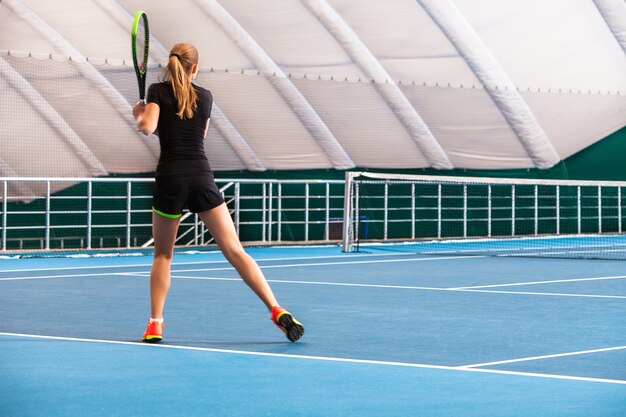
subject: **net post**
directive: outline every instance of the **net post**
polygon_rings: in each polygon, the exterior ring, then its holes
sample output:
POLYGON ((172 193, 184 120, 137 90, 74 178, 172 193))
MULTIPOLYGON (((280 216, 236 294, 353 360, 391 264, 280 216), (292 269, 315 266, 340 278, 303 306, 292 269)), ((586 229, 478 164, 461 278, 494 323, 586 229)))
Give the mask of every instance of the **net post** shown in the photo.
POLYGON ((622 212, 621 193, 621 187, 618 186, 617 189, 618 209, 618 232, 622 234, 622 212))
POLYGON ((93 185, 92 181, 88 181, 87 200, 87 240, 86 249, 92 249, 91 245, 92 235, 92 220, 93 198, 93 185))
POLYGON ((512 222, 511 226, 512 230, 512 236, 515 236, 516 232, 516 188, 514 183, 512 186, 511 196, 512 202, 512 210, 511 208, 512 214, 512 222))
POLYGON ((577 185, 577 231, 580 236, 581 233, 581 187, 577 185))
POLYGON ((468 203, 467 199, 468 197, 467 187, 466 183, 463 187, 463 237, 466 238, 467 236, 467 227, 468 215, 467 217, 468 203))
POLYGON ((330 238, 329 228, 330 226, 330 183, 326 181, 325 188, 325 234, 324 238, 327 242, 330 238))
POLYGON ((45 207, 46 205, 45 214, 45 249, 48 250, 50 249, 50 225, 51 227, 50 221, 51 199, 51 184, 50 180, 46 180, 46 200, 45 207))
POLYGON ((534 234, 538 236, 538 209, 539 205, 538 196, 538 187, 536 184, 534 187, 534 216, 534 234))
POLYGON ((239 235, 240 231, 240 187, 241 183, 237 182, 236 184, 235 182, 235 224, 237 235, 239 235))
POLYGON ((352 213, 354 213, 354 221, 351 220, 352 233, 351 237, 356 243, 356 249, 358 253, 359 248, 361 229, 361 216, 358 214, 361 213, 361 207, 359 204, 361 200, 360 187, 359 181, 355 181, 352 186, 354 198, 354 203, 352 207, 352 213))
POLYGON ((597 191, 598 199, 598 233, 602 233, 602 187, 598 185, 598 193, 597 191))
POLYGON ((438 184, 437 208, 437 235, 438 239, 442 239, 442 184, 438 184))
POLYGON ((412 183, 411 186, 411 239, 415 239, 416 229, 416 216, 415 212, 416 208, 415 183, 412 183))
POLYGON ((351 225, 351 218, 352 206, 351 202, 352 196, 352 186, 354 179, 358 174, 357 172, 345 172, 344 199, 343 229, 342 234, 342 248, 343 252, 351 252, 351 236, 352 232, 351 225))
POLYGON ((305 229, 305 242, 309 242, 309 198, 310 190, 309 183, 305 183, 305 219, 304 223, 305 229))
POLYGON ((556 187, 556 234, 559 235, 560 233, 560 187, 558 184, 556 187))
POLYGON ((270 182, 268 185, 269 185, 268 199, 268 242, 271 243, 272 241, 272 221, 273 217, 272 213, 273 207, 273 183, 270 182))
POLYGON ((487 199, 488 206, 488 210, 487 215, 488 215, 487 219, 488 225, 488 237, 492 237, 492 186, 488 184, 488 201, 487 199))
POLYGON ((266 242, 266 221, 267 217, 266 208, 267 203, 266 200, 267 195, 267 191, 266 187, 267 183, 264 182, 262 185, 262 242, 266 242))
MULTIPOLYGON (((383 241, 387 241, 388 237, 388 205, 389 185, 389 181, 385 179, 384 192, 384 220, 383 227, 384 230, 383 235, 383 241)), ((358 212, 357 214, 357 220, 358 218, 358 212)))
POLYGON ((126 247, 127 249, 131 248, 131 200, 132 186, 131 181, 127 181, 127 192, 126 215, 126 247))
POLYGON ((8 223, 7 220, 8 212, 7 214, 8 206, 7 200, 8 198, 8 183, 5 179, 3 182, 2 203, 2 251, 7 251, 7 227, 8 223))
POLYGON ((279 182, 277 185, 277 200, 278 198, 277 205, 277 241, 281 243, 282 235, 282 183, 279 182))

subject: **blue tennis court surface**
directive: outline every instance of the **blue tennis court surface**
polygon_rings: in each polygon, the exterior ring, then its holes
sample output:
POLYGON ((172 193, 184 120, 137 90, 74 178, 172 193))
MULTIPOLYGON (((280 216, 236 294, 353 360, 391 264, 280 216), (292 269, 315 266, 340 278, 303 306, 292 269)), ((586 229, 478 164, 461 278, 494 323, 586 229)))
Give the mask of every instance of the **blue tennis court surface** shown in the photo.
POLYGON ((291 345, 269 320, 268 312, 219 253, 179 254, 174 259, 172 288, 166 306, 166 326, 162 345, 138 344, 149 311, 148 284, 151 257, 14 259, 0 260, 0 416, 150 416, 155 414, 189 416, 624 416, 626 408, 626 274, 624 262, 469 256, 430 256, 396 253, 344 254, 336 247, 248 249, 261 266, 280 302, 304 323, 307 331, 301 341, 291 345))

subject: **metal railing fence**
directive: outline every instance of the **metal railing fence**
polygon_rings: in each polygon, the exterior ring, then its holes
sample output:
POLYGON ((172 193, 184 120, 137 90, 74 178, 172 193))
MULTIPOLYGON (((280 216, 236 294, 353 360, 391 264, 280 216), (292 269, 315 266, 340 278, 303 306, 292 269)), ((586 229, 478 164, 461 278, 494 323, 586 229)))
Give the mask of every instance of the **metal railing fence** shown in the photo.
MULTIPOLYGON (((2 251, 37 249, 41 250, 62 249, 139 248, 152 245, 151 226, 152 178, 6 178, 0 178, 1 197, 1 226, 0 246, 2 251)), ((341 241, 344 180, 217 179, 217 183, 224 196, 238 233, 243 241, 269 244, 286 242, 341 241)), ((205 245, 213 242, 210 234, 197 215, 187 212, 181 219, 177 242, 179 246, 205 245)))

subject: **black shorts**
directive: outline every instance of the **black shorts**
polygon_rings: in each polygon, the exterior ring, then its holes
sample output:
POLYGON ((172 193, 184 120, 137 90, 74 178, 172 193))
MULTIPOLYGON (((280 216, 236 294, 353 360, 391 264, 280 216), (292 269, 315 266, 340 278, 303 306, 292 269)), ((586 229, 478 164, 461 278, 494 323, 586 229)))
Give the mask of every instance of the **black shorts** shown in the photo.
POLYGON ((212 209, 224 203, 224 199, 215 182, 211 174, 195 176, 177 176, 157 177, 155 183, 153 195, 153 211, 166 217, 173 218, 177 218, 181 216, 184 208, 186 208, 191 212, 196 213, 212 209))

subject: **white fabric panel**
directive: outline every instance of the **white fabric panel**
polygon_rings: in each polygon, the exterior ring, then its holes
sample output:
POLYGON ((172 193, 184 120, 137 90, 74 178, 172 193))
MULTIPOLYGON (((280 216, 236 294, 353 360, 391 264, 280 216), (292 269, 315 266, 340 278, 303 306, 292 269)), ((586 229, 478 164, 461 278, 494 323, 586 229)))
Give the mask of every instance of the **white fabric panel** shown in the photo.
MULTIPOLYGON (((104 95, 108 92, 99 89, 83 75, 82 66, 91 65, 87 63, 66 62, 61 63, 50 60, 40 61, 34 66, 35 61, 25 58, 4 57, 9 62, 36 89, 83 141, 109 172, 115 173, 148 172, 155 169, 158 155, 158 145, 155 141, 137 133, 125 118, 120 117, 119 111, 111 105, 109 98, 104 95)), ((22 123, 28 124, 32 111, 20 116, 22 123)), ((130 112, 130 104, 121 98, 126 104, 130 112)))
POLYGON ((450 0, 419 0, 420 4, 424 7, 464 58, 477 77, 482 83, 510 126, 517 136, 531 158, 535 166, 539 168, 550 168, 559 162, 556 152, 545 133, 507 75, 475 32, 450 0))
MULTIPOLYGON (((98 107, 103 111, 110 110, 111 114, 116 113, 117 117, 113 116, 116 121, 126 124, 134 129, 135 123, 131 114, 131 106, 108 81, 91 63, 87 62, 81 53, 57 31, 42 18, 35 10, 31 9, 19 0, 7 0, 3 2, 20 17, 19 18, 27 22, 35 31, 44 36, 60 50, 70 58, 72 68, 67 71, 77 70, 83 80, 90 83, 92 88, 96 89, 97 93, 90 95, 85 95, 86 90, 82 90, 84 103, 90 98, 98 96, 106 100, 106 105, 98 107)), ((143 143, 148 152, 156 157, 158 152, 154 144, 137 135, 139 139, 136 143, 143 143)), ((98 159, 105 161, 105 158, 112 161, 111 165, 106 166, 107 170, 115 171, 120 164, 114 162, 110 154, 98 159)), ((67 90, 75 92, 74 86, 70 85, 67 90)), ((53 82, 48 82, 47 87, 54 87, 53 82)), ((67 97, 72 95, 64 94, 61 97, 67 97)), ((46 79, 42 77, 38 77, 39 81, 46 79)), ((71 112, 75 118, 77 113, 71 112)), ((86 143, 88 138, 83 136, 86 143)), ((79 133, 78 126, 75 131, 79 133)), ((127 172, 128 168, 121 172, 127 172)), ((55 105, 46 97, 50 103, 55 105)), ((142 166, 149 166, 144 163, 142 166)), ((77 93, 73 96, 81 95, 77 93)), ((86 116, 85 120, 90 118, 86 116)), ((96 146, 100 145, 99 141, 96 146)))
POLYGON ((355 167, 353 162, 331 132, 304 98, 285 75, 282 70, 245 29, 217 1, 205 0, 195 0, 204 12, 213 20, 234 40, 237 45, 253 62, 261 72, 275 76, 267 78, 276 91, 290 107, 326 154, 335 169, 347 169, 355 167))
POLYGON ((28 23, 18 17, 4 2, 0 2, 0 28, 2 28, 0 32, 0 50, 18 51, 32 53, 36 55, 48 55, 62 52, 57 48, 44 36, 35 31, 28 23))
POLYGON ((35 90, 33 86, 7 63, 4 59, 0 58, 0 75, 10 86, 14 90, 30 105, 31 109, 43 118, 48 124, 69 146, 73 152, 89 170, 91 176, 107 175, 107 171, 101 163, 76 133, 45 99, 35 90))
POLYGON ((626 55, 626 1, 622 0, 594 0, 596 6, 611 30, 616 39, 626 55))
POLYGON ((199 74, 198 83, 212 91, 215 100, 219 102, 221 108, 248 143, 267 169, 288 169, 333 168, 325 153, 307 130, 293 111, 281 97, 275 93, 274 89, 264 76, 248 76, 222 73, 199 74))
POLYGON ((205 140, 205 149, 208 160, 212 169, 216 171, 231 170, 243 170, 250 169, 240 159, 220 133, 220 132, 212 120, 207 137, 205 140))
POLYGON ((211 115, 211 123, 216 129, 220 136, 221 141, 228 147, 241 162, 245 168, 251 171, 264 171, 266 168, 239 132, 219 107, 214 102, 211 115))
POLYGON ((615 41, 613 35, 591 0, 533 0, 513 1, 491 0, 452 0, 495 57, 516 86, 521 88, 602 90, 607 91, 626 91, 626 56, 615 41))
POLYGON ((397 0, 390 2, 383 2, 379 0, 328 0, 329 4, 338 12, 380 62, 394 80, 403 82, 452 83, 468 85, 480 85, 479 81, 446 37, 428 15, 415 0, 397 0))
POLYGON ((392 111, 384 102, 371 83, 324 81, 317 80, 293 79, 296 85, 313 105, 350 155, 358 167, 367 168, 381 168, 393 166, 400 168, 416 168, 431 166, 392 111))
POLYGON ((130 25, 124 29, 92 1, 88 0, 64 0, 60 2, 45 0, 19 0, 28 7, 51 26, 65 39, 84 56, 96 58, 119 58, 128 56, 130 48, 130 25), (99 42, 94 39, 106 37, 106 42, 99 42))
POLYGON ((438 169, 449 169, 453 168, 446 154, 432 133, 382 66, 341 17, 325 0, 303 0, 311 12, 315 14, 342 47, 368 77, 378 81, 372 84, 411 136, 420 150, 428 160, 431 167, 438 169))
MULTIPOLYGON (((126 10, 115 0, 92 0, 103 12, 121 28, 127 40, 128 37, 128 28, 131 27, 134 21, 134 16, 126 10)), ((148 62, 151 63, 157 63, 163 66, 167 64, 168 56, 168 51, 158 40, 150 30, 150 44, 148 62)), ((123 57, 128 53, 128 47, 126 47, 123 53, 118 56, 123 57)))
POLYGON ((540 122, 553 141, 561 158, 564 159, 578 152, 626 125, 626 95, 617 95, 574 93, 538 93, 524 92, 523 96, 536 114, 540 122))
MULTIPOLYGON (((7 201, 9 197, 21 197, 28 201, 32 200, 36 193, 32 188, 32 186, 25 182, 16 182, 12 181, 7 184, 7 201)), ((0 158, 0 176, 9 177, 18 177, 19 175, 12 168, 8 163, 0 158)))
POLYGON ((11 100, 12 108, 3 110, 0 114, 0 128, 1 160, 19 176, 40 176, 43 171, 48 176, 63 176, 86 177, 91 176, 91 169, 82 162, 72 148, 54 128, 37 111, 33 110, 27 101, 2 78, 0 78, 0 94, 4 97, 11 100), (37 163, 29 162, 36 159, 37 163))
POLYGON ((286 73, 334 75, 340 77, 365 77, 358 67, 352 63, 350 59, 333 37, 316 18, 298 1, 286 0, 259 1, 255 0, 221 0, 220 2, 232 15, 250 34, 286 73))
MULTIPOLYGON (((148 14, 151 31, 168 50, 176 43, 183 42, 191 42, 197 47, 200 54, 201 65, 208 68, 254 68, 252 62, 235 44, 232 39, 220 29, 218 25, 207 16, 197 5, 193 0, 158 0, 146 2, 145 0, 117 0, 133 16, 137 10, 144 10, 148 14)), ((130 47, 126 56, 130 58, 130 47)))
POLYGON ((482 89, 420 87, 410 86, 402 86, 404 92, 432 130, 448 154, 455 167, 482 169, 517 168, 531 167, 532 163, 525 150, 498 109, 493 105, 490 96, 482 89))

